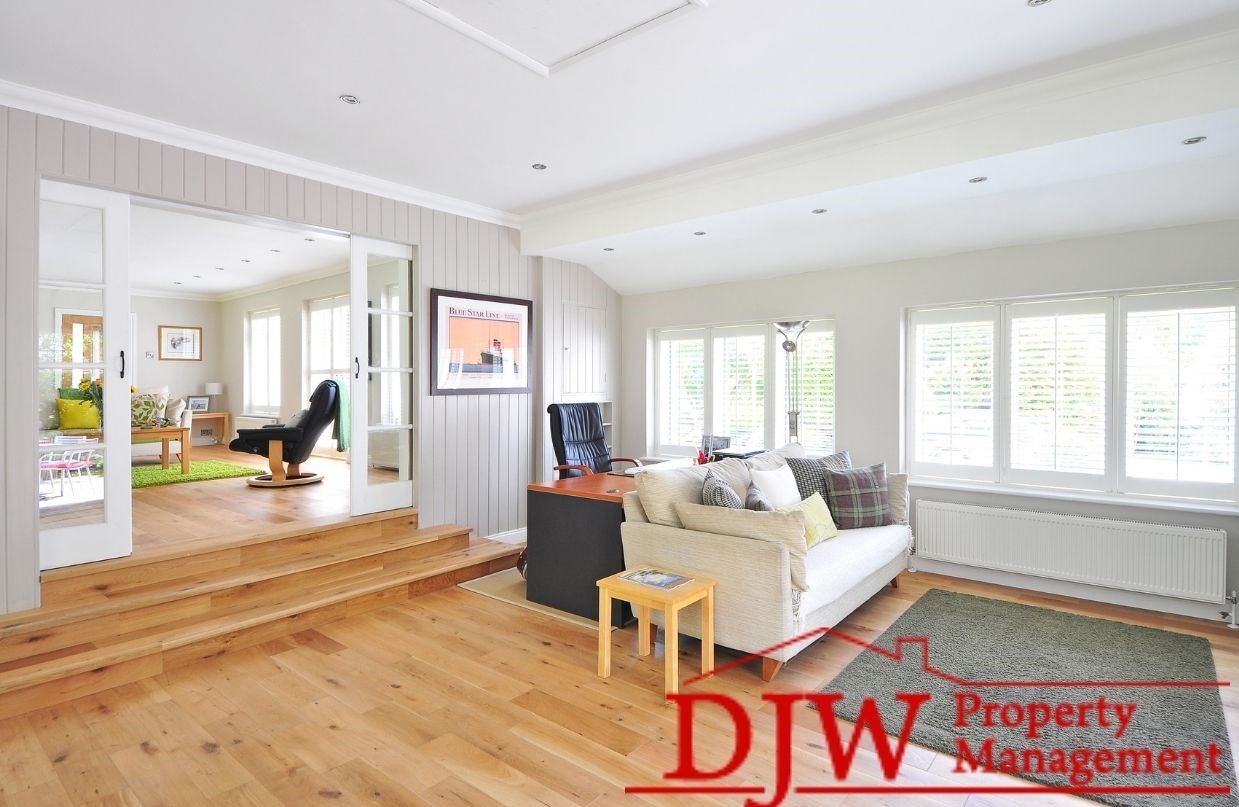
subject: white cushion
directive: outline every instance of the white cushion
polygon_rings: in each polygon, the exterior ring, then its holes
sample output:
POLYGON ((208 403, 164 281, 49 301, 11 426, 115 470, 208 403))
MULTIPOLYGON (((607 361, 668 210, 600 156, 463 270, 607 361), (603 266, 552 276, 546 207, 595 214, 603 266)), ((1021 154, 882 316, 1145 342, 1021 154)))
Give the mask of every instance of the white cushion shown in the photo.
POLYGON ((795 477, 790 468, 785 464, 770 470, 763 470, 755 468, 751 471, 753 484, 763 493, 773 506, 777 509, 798 504, 801 500, 795 477))
POLYGON ((650 522, 679 528, 683 526, 675 510, 675 502, 702 504, 702 487, 707 470, 734 489, 742 501, 746 495, 750 477, 748 469, 741 460, 727 459, 722 461, 698 466, 637 474, 635 480, 641 506, 650 522))
POLYGON ((687 530, 781 543, 788 548, 792 585, 803 592, 808 589, 805 562, 806 557, 805 514, 801 511, 784 513, 768 511, 762 512, 679 502, 674 505, 678 515, 687 530))
POLYGON ((751 469, 771 470, 785 464, 786 457, 805 457, 806 453, 802 445, 798 443, 789 443, 779 448, 756 455, 745 460, 747 466, 751 469))
POLYGON ((806 574, 809 587, 802 600, 801 612, 805 617, 845 595, 852 586, 890 562, 901 553, 905 552, 910 544, 911 530, 904 524, 887 526, 841 530, 837 537, 816 545, 808 551, 806 559, 806 574))

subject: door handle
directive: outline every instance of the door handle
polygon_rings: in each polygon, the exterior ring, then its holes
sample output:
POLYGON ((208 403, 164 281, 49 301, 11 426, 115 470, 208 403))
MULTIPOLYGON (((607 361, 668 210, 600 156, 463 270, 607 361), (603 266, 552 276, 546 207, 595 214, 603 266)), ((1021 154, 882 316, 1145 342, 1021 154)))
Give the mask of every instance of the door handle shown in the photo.
POLYGON ((355 379, 360 379, 360 365, 359 358, 355 356, 354 362, 355 360, 355 379))
POLYGON ((121 349, 120 354, 120 378, 123 379, 125 378, 125 351, 121 349))

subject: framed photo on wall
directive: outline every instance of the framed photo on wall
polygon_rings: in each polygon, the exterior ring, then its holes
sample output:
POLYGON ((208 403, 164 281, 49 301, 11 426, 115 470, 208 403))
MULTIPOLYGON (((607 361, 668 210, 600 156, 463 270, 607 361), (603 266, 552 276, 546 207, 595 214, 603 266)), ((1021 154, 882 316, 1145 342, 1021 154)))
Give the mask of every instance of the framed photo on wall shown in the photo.
POLYGON ((531 354, 530 348, 533 301, 519 299, 438 289, 430 289, 430 369, 431 395, 508 393, 532 392, 531 354))
POLYGON ((158 360, 197 361, 202 361, 202 327, 193 326, 158 325, 158 360))

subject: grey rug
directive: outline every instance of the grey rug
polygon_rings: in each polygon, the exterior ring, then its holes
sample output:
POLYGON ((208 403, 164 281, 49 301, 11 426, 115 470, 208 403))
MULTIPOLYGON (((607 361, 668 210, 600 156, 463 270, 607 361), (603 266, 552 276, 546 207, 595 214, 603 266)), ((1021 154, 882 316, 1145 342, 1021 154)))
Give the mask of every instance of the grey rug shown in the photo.
MULTIPOLYGON (((894 693, 930 693, 933 699, 922 707, 910 737, 913 743, 957 757, 957 737, 966 740, 974 756, 987 738, 995 738, 994 765, 999 748, 1132 749, 1207 749, 1211 742, 1220 747, 1221 774, 1098 774, 1086 787, 1231 787, 1230 795, 1096 794, 1084 796, 1110 805, 1212 807, 1237 804, 1235 772, 1218 688, 1199 688, 1090 686, 1085 688, 963 686, 923 670, 920 646, 904 644, 903 662, 866 649, 821 691, 845 694, 835 710, 838 717, 855 720, 862 697, 873 696, 882 710, 887 733, 897 737, 906 711, 894 693), (956 728, 957 693, 972 692, 991 702, 1095 703, 1102 695, 1109 702, 1137 704, 1122 738, 1115 739, 1115 728, 1099 728, 1093 718, 1090 728, 1046 726, 1036 740, 1027 738, 1027 728, 981 727, 975 715, 967 728, 956 728)), ((922 636, 929 639, 929 663, 933 668, 969 682, 1048 681, 1215 681, 1216 673, 1209 643, 1203 638, 1060 612, 1054 610, 933 589, 926 593, 873 644, 894 651, 897 637, 922 636)), ((1046 785, 1066 788, 1082 784, 1050 771, 1015 775, 1046 785)))

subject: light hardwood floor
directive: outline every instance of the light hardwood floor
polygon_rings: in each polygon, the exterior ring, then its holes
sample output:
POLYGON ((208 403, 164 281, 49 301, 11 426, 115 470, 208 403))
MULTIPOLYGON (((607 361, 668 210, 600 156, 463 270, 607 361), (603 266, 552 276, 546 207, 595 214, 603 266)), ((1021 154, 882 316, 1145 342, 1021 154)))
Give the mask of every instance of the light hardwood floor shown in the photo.
MULTIPOLYGON (((605 807, 624 805, 740 805, 742 798, 625 796, 625 785, 657 784, 674 763, 675 713, 662 699, 662 643, 648 659, 636 656, 636 626, 613 633, 614 675, 597 679, 593 631, 458 589, 448 589, 0 724, 0 805, 269 805, 273 807, 344 804, 605 807)), ((1237 636, 1221 626, 921 574, 904 574, 899 589, 886 589, 839 626, 855 635, 873 639, 928 588, 935 586, 1204 635, 1212 643, 1220 677, 1229 681, 1239 674, 1237 636)), ((789 663, 772 684, 764 685, 753 667, 728 672, 710 685, 756 708, 761 692, 819 688, 859 652, 854 646, 827 637, 789 663)), ((1047 807, 1077 802, 1066 797, 914 796, 839 795, 792 798, 786 804, 999 807, 1018 803, 1047 807)), ((833 785, 814 712, 797 710, 795 769, 799 784, 833 785)), ((948 758, 922 749, 911 749, 905 758, 901 782, 959 785, 948 758)), ((771 714, 758 712, 754 753, 736 783, 771 784, 771 714)), ((725 758, 730 741, 711 717, 697 739, 707 757, 725 758)), ((851 783, 881 785, 875 755, 862 749, 851 783)), ((1239 706, 1232 688, 1222 692, 1233 746, 1239 738, 1239 706)), ((699 643, 683 641, 682 668, 690 671, 698 663, 699 643)), ((1012 784, 1001 776, 972 776, 967 781, 1012 784)))

